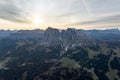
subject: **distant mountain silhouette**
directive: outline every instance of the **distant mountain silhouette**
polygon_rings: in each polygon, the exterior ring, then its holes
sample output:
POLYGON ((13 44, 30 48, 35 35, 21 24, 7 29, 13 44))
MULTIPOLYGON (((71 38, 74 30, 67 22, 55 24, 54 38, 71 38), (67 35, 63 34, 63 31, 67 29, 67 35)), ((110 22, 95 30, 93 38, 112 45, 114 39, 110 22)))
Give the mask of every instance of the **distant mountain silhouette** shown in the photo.
POLYGON ((54 38, 55 39, 59 37, 60 39, 64 37, 64 38, 68 38, 68 36, 74 36, 75 39, 75 36, 73 35, 77 34, 77 36, 81 36, 83 38, 82 36, 84 36, 84 38, 87 37, 94 39, 101 40, 120 40, 120 35, 119 37, 120 33, 120 30, 116 29, 112 29, 100 30, 81 30, 77 29, 69 28, 65 30, 61 30, 50 27, 49 27, 45 30, 38 30, 40 29, 34 30, 23 30, 15 31, 17 30, 13 31, 15 30, 11 31, 7 30, 8 31, 4 30, 0 30, 0 38, 10 37, 13 38, 17 38, 21 39, 24 38, 37 39, 39 38, 40 39, 44 37, 45 42, 46 41, 50 40, 51 42, 54 38), (52 40, 49 39, 51 38, 52 40), (63 35, 65 36, 62 36, 63 35))

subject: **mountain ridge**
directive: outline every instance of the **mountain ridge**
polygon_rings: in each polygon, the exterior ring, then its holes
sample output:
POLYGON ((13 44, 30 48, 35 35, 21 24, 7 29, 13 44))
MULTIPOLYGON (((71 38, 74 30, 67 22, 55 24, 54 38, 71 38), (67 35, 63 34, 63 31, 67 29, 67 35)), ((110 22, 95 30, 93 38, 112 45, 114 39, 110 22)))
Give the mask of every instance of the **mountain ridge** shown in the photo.
MULTIPOLYGON (((82 32, 88 36, 94 39, 101 40, 114 40, 112 39, 116 40, 120 40, 120 35, 119 37, 120 33, 120 30, 118 29, 113 29, 99 30, 94 30, 96 29, 92 30, 85 30, 79 29, 69 28, 72 29, 79 31, 77 32, 82 32)), ((15 37, 15 35, 20 38, 23 38, 25 35, 25 37, 28 37, 29 35, 29 38, 34 39, 39 37, 39 39, 43 38, 44 34, 44 32, 48 29, 44 30, 37 29, 33 30, 11 30, 13 31, 7 30, 0 30, 0 38, 13 37, 15 37), (20 35, 23 34, 24 36, 23 36, 20 35), (38 35, 40 36, 37 36, 38 35)), ((64 31, 68 30, 67 29, 63 29, 63 30, 50 27, 49 28, 58 30, 59 32, 57 33, 64 31)))

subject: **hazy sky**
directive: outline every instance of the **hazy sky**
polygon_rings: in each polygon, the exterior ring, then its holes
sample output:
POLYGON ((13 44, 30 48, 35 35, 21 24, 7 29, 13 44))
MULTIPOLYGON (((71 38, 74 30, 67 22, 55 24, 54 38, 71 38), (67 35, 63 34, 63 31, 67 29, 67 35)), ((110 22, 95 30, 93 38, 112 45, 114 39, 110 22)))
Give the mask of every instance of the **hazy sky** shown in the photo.
POLYGON ((95 29, 113 28, 119 28, 120 24, 120 0, 0 0, 0 29, 32 29, 39 28, 44 29, 48 27, 48 26, 52 26, 58 28, 63 28, 72 27, 86 29, 90 29, 97 28, 95 29))

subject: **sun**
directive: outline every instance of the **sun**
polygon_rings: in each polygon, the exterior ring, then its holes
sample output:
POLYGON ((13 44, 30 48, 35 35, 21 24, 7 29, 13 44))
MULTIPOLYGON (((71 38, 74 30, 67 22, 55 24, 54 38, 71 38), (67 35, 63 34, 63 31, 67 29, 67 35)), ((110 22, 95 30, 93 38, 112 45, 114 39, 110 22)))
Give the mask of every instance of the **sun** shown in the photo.
POLYGON ((42 24, 43 20, 39 18, 34 18, 32 22, 34 25, 38 25, 42 24))

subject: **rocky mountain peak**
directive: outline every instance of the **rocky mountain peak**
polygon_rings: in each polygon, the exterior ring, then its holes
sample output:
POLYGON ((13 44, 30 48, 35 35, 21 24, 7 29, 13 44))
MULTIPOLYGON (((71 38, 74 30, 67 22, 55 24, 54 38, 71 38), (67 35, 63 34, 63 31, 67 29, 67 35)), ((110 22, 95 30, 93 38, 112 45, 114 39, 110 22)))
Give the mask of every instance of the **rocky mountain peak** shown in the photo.
POLYGON ((61 31, 60 33, 59 29, 55 29, 55 28, 48 27, 45 31, 44 36, 44 40, 43 38, 44 41, 49 43, 53 45, 54 43, 55 45, 58 44, 62 45, 62 47, 79 45, 87 45, 90 41, 89 37, 86 35, 84 33, 72 28, 69 28, 65 30, 61 30, 61 31))
POLYGON ((48 27, 45 31, 44 36, 44 40, 50 42, 56 39, 60 36, 60 34, 59 30, 54 28, 48 27))

